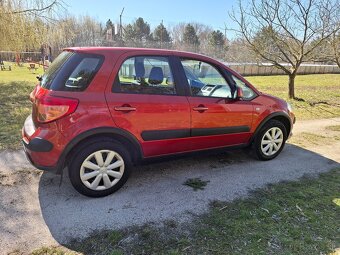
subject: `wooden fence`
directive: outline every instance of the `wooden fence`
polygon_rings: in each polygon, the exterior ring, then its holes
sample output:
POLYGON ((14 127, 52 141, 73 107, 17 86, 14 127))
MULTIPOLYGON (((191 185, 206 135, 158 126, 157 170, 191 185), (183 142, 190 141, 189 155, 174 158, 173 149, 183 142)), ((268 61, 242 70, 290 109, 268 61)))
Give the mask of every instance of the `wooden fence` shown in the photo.
MULTIPOLYGON (((280 75, 285 74, 283 70, 277 68, 269 64, 263 64, 259 65, 254 63, 245 64, 235 63, 224 63, 228 66, 235 71, 245 76, 249 76, 272 75, 280 75)), ((302 64, 298 70, 298 74, 328 74, 326 73, 340 74, 340 68, 336 65, 330 65, 308 64, 302 64)))

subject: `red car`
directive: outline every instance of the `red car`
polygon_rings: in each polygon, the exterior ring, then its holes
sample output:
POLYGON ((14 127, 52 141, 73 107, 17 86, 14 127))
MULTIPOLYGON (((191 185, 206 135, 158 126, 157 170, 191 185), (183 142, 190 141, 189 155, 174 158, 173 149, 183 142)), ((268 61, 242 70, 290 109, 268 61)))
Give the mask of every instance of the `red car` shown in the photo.
POLYGON ((42 77, 30 97, 33 106, 31 115, 26 119, 22 132, 24 148, 27 156, 33 165, 39 169, 61 173, 67 166, 72 184, 76 190, 85 195, 94 197, 105 196, 119 189, 127 181, 132 164, 137 164, 144 159, 180 153, 227 147, 241 147, 252 146, 260 160, 269 160, 274 158, 281 152, 296 120, 289 104, 283 100, 260 92, 242 77, 220 62, 202 55, 185 52, 155 49, 115 48, 94 47, 96 48, 66 48, 54 61, 42 77))

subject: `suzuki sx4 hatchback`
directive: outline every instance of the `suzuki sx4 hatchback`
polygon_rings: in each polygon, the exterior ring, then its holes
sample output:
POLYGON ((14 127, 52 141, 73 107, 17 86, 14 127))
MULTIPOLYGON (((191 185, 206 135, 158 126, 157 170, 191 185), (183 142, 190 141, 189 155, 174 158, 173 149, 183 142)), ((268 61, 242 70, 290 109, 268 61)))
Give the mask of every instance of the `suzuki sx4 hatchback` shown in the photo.
POLYGON ((64 169, 68 169, 71 182, 75 189, 85 195, 95 197, 105 196, 121 188, 127 180, 131 166, 149 158, 216 148, 252 146, 259 160, 269 160, 275 158, 282 150, 291 133, 295 117, 289 104, 283 100, 260 92, 242 77, 218 61, 205 56, 184 52, 150 49, 120 48, 71 48, 65 50, 54 60, 30 95, 32 103, 32 114, 26 119, 22 132, 24 146, 27 157, 35 167, 60 174, 64 169))

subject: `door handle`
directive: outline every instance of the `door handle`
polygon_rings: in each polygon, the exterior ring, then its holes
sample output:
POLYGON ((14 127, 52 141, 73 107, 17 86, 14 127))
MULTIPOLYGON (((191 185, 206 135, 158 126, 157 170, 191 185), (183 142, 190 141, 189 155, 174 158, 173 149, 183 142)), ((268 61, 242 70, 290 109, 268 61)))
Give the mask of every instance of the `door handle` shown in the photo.
POLYGON ((210 108, 203 106, 205 105, 200 105, 198 106, 193 108, 194 111, 197 111, 201 113, 208 110, 210 108))
POLYGON ((114 107, 115 112, 116 111, 120 111, 125 112, 136 111, 136 108, 134 107, 129 106, 131 105, 122 105, 124 106, 114 107))

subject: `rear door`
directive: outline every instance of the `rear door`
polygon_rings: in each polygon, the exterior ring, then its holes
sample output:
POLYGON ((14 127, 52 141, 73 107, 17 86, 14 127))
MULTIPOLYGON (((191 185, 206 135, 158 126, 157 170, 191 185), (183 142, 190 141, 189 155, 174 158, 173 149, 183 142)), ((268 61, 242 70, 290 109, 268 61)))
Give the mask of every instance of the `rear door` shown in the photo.
POLYGON ((251 101, 244 98, 244 100, 235 100, 236 86, 236 81, 232 80, 234 84, 233 88, 229 83, 220 67, 205 61, 187 58, 180 59, 188 84, 190 88, 190 95, 188 98, 190 106, 191 118, 191 141, 194 150, 209 148, 222 147, 232 145, 244 144, 248 141, 251 135, 250 130, 251 130, 253 115, 253 105, 251 101))
POLYGON ((129 53, 119 58, 113 72, 116 72, 113 86, 108 86, 106 93, 106 97, 111 114, 114 121, 117 126, 131 133, 138 139, 142 146, 144 156, 148 157, 173 153, 190 150, 190 144, 186 141, 190 135, 190 109, 188 101, 184 94, 184 91, 176 77, 177 68, 173 65, 172 56, 162 55, 155 55, 135 53, 129 53))

